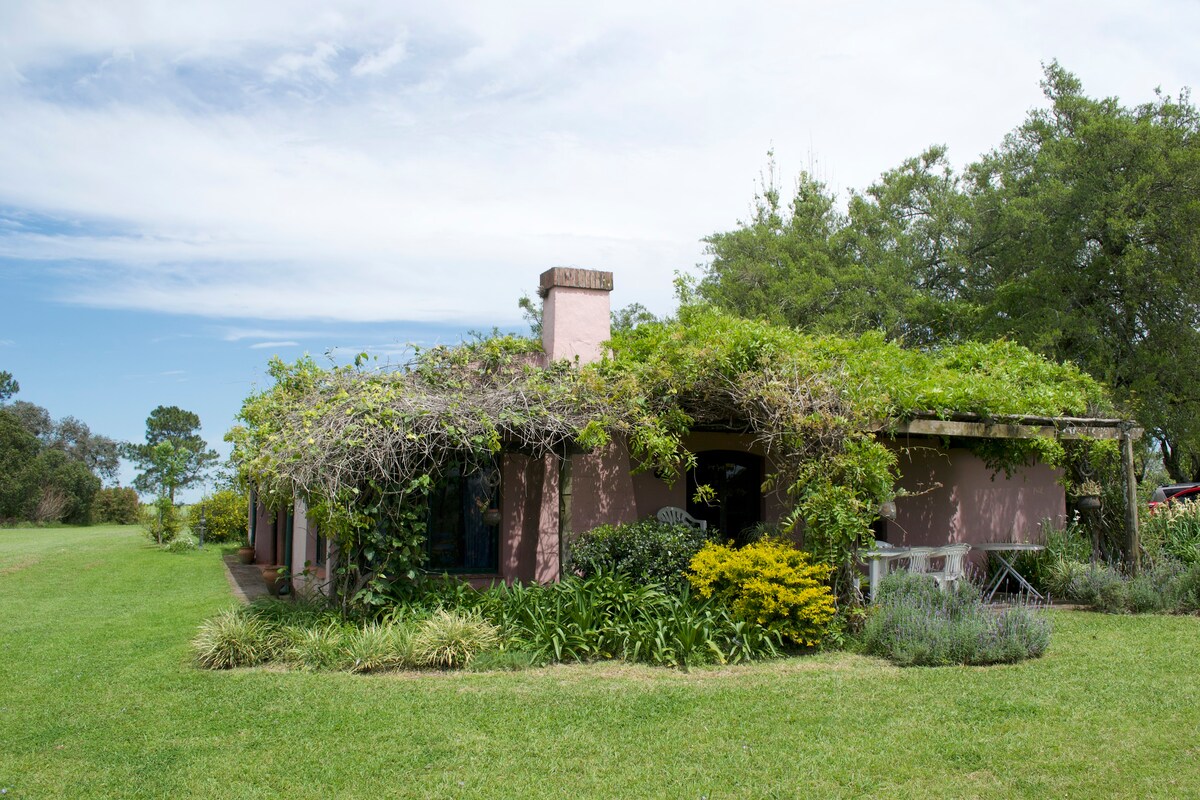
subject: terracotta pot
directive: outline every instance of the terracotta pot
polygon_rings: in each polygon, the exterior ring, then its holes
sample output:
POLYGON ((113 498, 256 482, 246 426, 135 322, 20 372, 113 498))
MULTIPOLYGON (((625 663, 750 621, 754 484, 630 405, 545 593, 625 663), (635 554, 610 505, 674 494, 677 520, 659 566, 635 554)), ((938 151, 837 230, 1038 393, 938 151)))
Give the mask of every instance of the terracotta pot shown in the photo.
POLYGON ((239 559, 242 564, 251 564, 254 562, 255 554, 255 548, 248 546, 244 546, 238 549, 237 554, 239 559))
POLYGON ((278 575, 282 565, 271 565, 263 567, 262 572, 263 578, 266 584, 268 592, 273 596, 279 596, 283 587, 287 584, 287 579, 278 575))

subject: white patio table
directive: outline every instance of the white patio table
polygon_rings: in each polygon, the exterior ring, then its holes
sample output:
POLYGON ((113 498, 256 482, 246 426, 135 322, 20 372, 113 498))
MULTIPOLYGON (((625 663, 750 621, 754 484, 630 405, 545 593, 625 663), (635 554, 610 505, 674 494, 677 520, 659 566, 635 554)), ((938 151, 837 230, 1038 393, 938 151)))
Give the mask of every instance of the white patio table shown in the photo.
POLYGON ((990 603, 1005 577, 1010 575, 1032 596, 1044 602, 1044 596, 1040 593, 1014 568, 1010 559, 1015 558, 1017 554, 1024 552, 1037 552, 1045 549, 1044 545, 1029 543, 1005 542, 991 542, 973 545, 973 549, 994 553, 1002 565, 984 591, 988 603, 990 603), (1013 554, 1006 558, 1006 553, 1013 554))
POLYGON ((863 553, 863 557, 869 561, 869 591, 870 599, 874 600, 880 583, 883 577, 888 571, 893 560, 909 558, 912 550, 910 547, 891 547, 871 550, 863 553))

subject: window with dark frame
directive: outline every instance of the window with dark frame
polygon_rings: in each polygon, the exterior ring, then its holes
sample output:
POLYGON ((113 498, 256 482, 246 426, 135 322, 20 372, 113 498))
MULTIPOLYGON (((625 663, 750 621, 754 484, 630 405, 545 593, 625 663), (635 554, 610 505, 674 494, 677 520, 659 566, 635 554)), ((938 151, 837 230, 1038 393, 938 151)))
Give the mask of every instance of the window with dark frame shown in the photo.
POLYGON ((496 519, 499 503, 499 469, 494 465, 471 472, 464 471, 460 465, 452 465, 430 492, 427 534, 427 570, 436 572, 465 573, 494 573, 498 570, 499 540, 499 525, 496 519))

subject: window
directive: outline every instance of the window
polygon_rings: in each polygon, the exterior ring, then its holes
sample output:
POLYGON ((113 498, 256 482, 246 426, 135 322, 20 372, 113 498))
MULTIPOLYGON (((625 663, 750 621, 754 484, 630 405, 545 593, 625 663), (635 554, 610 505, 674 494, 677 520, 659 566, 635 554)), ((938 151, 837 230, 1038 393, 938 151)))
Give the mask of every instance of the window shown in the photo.
POLYGON ((499 525, 494 513, 499 503, 500 470, 494 466, 467 474, 459 465, 450 467, 430 493, 427 535, 428 560, 427 567, 430 571, 495 573, 498 569, 499 525))
POLYGON ((716 450, 698 453, 696 467, 687 474, 687 510, 692 516, 706 521, 710 529, 718 530, 724 538, 732 538, 739 544, 744 544, 750 531, 762 521, 762 494, 763 466, 762 457, 739 451, 716 450), (711 502, 695 502, 696 487, 706 485, 713 489, 715 496, 711 502))

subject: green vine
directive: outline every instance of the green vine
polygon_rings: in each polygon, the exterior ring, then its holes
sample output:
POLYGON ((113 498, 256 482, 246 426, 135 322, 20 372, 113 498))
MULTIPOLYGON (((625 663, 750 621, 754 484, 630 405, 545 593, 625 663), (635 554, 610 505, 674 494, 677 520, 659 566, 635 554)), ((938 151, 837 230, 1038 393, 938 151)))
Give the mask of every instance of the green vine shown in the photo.
MULTIPOLYGON (((636 467, 672 479, 695 462, 684 441, 695 428, 748 433, 773 466, 766 483, 785 489, 793 507, 784 522, 790 528, 802 527, 809 547, 830 564, 845 564, 866 539, 880 504, 895 497, 896 457, 877 438, 881 425, 920 413, 1001 415, 1078 416, 1112 408, 1100 386, 1072 366, 1054 364, 1011 342, 971 343, 927 351, 907 350, 875 333, 851 338, 804 334, 793 329, 737 318, 705 306, 684 306, 676 319, 615 330, 607 358, 581 368, 566 362, 546 363, 537 340, 502 335, 421 351, 402 369, 371 370, 359 358, 352 366, 321 368, 308 357, 293 364, 271 361, 272 387, 247 399, 229 438, 241 473, 266 502, 282 505, 302 496, 347 557, 342 590, 358 604, 372 605, 394 582, 412 579, 424 559, 424 497, 447 463, 482 466, 506 450, 536 457, 577 447, 597 450, 617 438, 627 444, 636 467)), ((1034 458, 1060 466, 1068 456, 1056 439, 993 440, 977 450, 996 469, 1010 469, 1034 458)))

